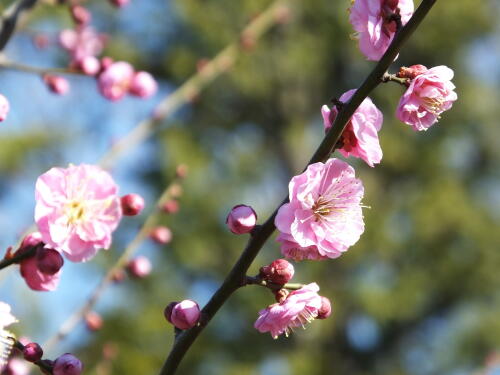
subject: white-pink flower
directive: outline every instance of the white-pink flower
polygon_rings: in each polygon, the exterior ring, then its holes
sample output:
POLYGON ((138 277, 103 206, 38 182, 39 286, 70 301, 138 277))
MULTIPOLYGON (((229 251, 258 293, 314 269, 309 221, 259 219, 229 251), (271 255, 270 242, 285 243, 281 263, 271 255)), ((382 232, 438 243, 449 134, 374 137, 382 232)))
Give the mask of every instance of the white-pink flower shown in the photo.
MULTIPOLYGON (((426 130, 440 119, 440 114, 445 111, 451 108, 454 101, 458 99, 455 90, 455 86, 451 81, 454 75, 454 71, 445 66, 438 66, 427 70, 419 64, 418 69, 421 73, 412 78, 408 88, 401 98, 395 115, 403 122, 412 126, 414 130, 419 131, 426 130)), ((411 67, 406 70, 412 71, 411 67)))
MULTIPOLYGON (((341 154, 345 157, 351 156, 363 159, 369 166, 374 167, 374 164, 380 163, 383 154, 379 143, 378 134, 381 128, 383 120, 382 112, 374 105, 370 98, 366 98, 357 109, 351 118, 342 134, 340 139, 342 146, 339 150, 341 154)), ((321 109, 326 133, 331 128, 332 124, 338 113, 335 106, 331 109, 325 105, 321 109)), ((349 101, 357 90, 353 89, 343 94, 340 98, 340 101, 345 103, 349 101)))
POLYGON ((275 224, 280 233, 277 240, 282 243, 281 250, 284 255, 295 260, 337 258, 351 246, 357 242, 364 229, 361 201, 364 191, 361 181, 355 178, 355 172, 353 168, 343 161, 336 159, 331 159, 324 163, 319 162, 309 165, 305 172, 292 178, 289 185, 289 202, 280 207, 275 220, 275 224))
POLYGON ((4 95, 0 94, 0 122, 5 120, 6 119, 10 109, 10 105, 8 100, 4 95))
POLYGON ((7 303, 0 301, 0 330, 2 330, 7 326, 13 323, 17 322, 17 320, 11 313, 11 307, 7 303))
POLYGON ((353 26, 359 39, 359 47, 362 53, 366 56, 368 60, 379 60, 383 55, 392 41, 396 31, 396 22, 390 17, 394 14, 400 14, 402 26, 406 24, 413 14, 414 8, 413 0, 355 0, 350 9, 350 22, 353 26))
POLYGON ((110 100, 115 101, 122 99, 129 90, 131 86, 134 75, 134 69, 129 63, 121 61, 113 63, 102 72, 98 77, 98 86, 101 93, 104 97, 110 100))
POLYGON ((92 258, 99 249, 108 249, 112 241, 112 233, 118 225, 122 215, 120 201, 118 194, 118 187, 109 173, 97 166, 83 164, 78 166, 71 165, 67 168, 52 168, 37 179, 35 195, 36 202, 35 213, 35 220, 44 242, 58 251, 62 251, 69 260, 76 262, 86 261, 92 258))
POLYGON ((318 312, 322 305, 322 298, 316 293, 320 290, 316 283, 311 283, 297 290, 291 292, 282 302, 273 304, 264 309, 259 312, 259 317, 253 326, 261 332, 270 332, 271 336, 275 339, 283 333, 287 336, 297 327, 304 327, 306 323, 309 323, 317 317, 318 312))

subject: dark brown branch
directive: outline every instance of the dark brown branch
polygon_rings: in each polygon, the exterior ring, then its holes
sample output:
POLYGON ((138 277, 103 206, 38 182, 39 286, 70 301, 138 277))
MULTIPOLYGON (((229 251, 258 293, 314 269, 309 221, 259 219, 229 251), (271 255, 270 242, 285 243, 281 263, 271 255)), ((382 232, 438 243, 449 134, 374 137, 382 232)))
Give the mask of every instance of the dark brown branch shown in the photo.
POLYGON ((3 50, 14 33, 18 18, 24 11, 30 9, 36 4, 37 0, 18 0, 6 9, 2 15, 2 22, 0 32, 0 51, 3 50))
POLYGON ((0 270, 9 266, 13 264, 17 264, 18 263, 22 260, 26 258, 28 258, 34 255, 36 251, 37 247, 34 247, 30 249, 30 250, 19 253, 19 252, 14 255, 15 256, 4 258, 4 259, 0 261, 0 270))
MULTIPOLYGON (((177 368, 187 351, 210 320, 239 286, 245 285, 246 272, 264 244, 275 230, 274 219, 280 206, 288 201, 286 197, 275 211, 250 239, 241 255, 222 284, 203 309, 202 312, 206 318, 205 324, 194 327, 181 333, 174 342, 172 349, 161 370, 159 375, 171 375, 175 373, 177 368)), ((343 105, 330 130, 312 157, 308 164, 327 160, 334 148, 350 118, 358 107, 369 94, 382 82, 382 78, 398 54, 401 48, 425 17, 437 0, 423 0, 408 23, 399 30, 385 54, 349 101, 343 105)))

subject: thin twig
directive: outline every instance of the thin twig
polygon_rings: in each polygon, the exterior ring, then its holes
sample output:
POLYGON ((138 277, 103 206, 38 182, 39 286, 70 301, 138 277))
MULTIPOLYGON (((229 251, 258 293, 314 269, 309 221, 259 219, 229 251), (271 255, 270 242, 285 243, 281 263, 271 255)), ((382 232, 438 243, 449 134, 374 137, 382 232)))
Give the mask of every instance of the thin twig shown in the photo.
POLYGON ((382 82, 385 83, 390 82, 394 82, 407 87, 410 83, 410 79, 409 78, 399 77, 398 76, 394 74, 384 73, 383 77, 382 78, 382 82))
POLYGON ((81 71, 75 70, 67 68, 44 68, 27 65, 11 61, 10 60, 0 59, 0 67, 6 69, 42 75, 49 74, 64 74, 81 75, 85 74, 81 71))
POLYGON ((171 187, 178 182, 178 176, 167 187, 155 203, 153 211, 148 215, 141 228, 132 241, 127 246, 122 254, 104 276, 84 304, 63 322, 59 330, 42 345, 44 349, 49 350, 67 336, 83 319, 93 308, 104 292, 113 280, 113 277, 116 273, 121 271, 142 243, 147 238, 157 219, 160 213, 161 208, 171 197, 171 187))
POLYGON ((189 102, 218 77, 229 70, 233 66, 243 47, 241 40, 249 40, 255 42, 274 25, 279 21, 279 17, 284 8, 288 6, 288 0, 279 0, 274 2, 271 6, 250 22, 247 27, 243 29, 239 37, 232 43, 227 46, 215 56, 212 60, 208 62, 195 74, 174 91, 163 99, 154 112, 153 116, 140 122, 133 130, 113 145, 109 152, 102 158, 100 164, 106 168, 110 167, 122 153, 129 150, 149 137, 158 126, 167 118, 185 104, 189 102))
POLYGON ((22 260, 26 258, 28 258, 34 255, 36 251, 37 247, 34 247, 30 249, 30 250, 22 252, 15 252, 13 256, 4 258, 0 262, 0 270, 9 266, 13 264, 17 264, 18 263, 22 260))
POLYGON ((303 285, 305 284, 297 283, 292 283, 280 284, 269 282, 258 277, 253 277, 247 276, 245 280, 245 282, 244 286, 249 285, 255 285, 267 288, 273 291, 279 290, 280 289, 297 290, 305 286, 303 285))
MULTIPOLYGON (((222 284, 202 310, 206 323, 192 328, 183 332, 177 337, 167 358, 161 370, 159 375, 173 375, 176 371, 185 354, 208 323, 227 300, 240 286, 245 284, 246 272, 258 254, 264 244, 275 230, 274 220, 281 203, 273 213, 253 236, 249 240, 243 252, 222 284)), ((398 31, 387 51, 349 101, 340 110, 331 128, 310 160, 308 164, 327 160, 346 126, 348 121, 365 98, 381 83, 381 79, 398 54, 402 46, 422 21, 437 0, 423 0, 408 23, 398 31)), ((289 198, 285 198, 283 203, 287 202, 289 198)))
POLYGON ((14 33, 18 18, 24 11, 30 9, 36 4, 37 0, 18 0, 6 9, 2 15, 2 22, 0 32, 0 51, 2 51, 5 47, 14 33))

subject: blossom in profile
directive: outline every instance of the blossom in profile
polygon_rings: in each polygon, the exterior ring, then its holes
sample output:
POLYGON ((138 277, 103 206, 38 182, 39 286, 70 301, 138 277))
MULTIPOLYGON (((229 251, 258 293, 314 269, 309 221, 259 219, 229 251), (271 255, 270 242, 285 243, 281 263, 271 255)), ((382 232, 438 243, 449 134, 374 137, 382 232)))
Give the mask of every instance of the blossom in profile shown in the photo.
POLYGON ((357 242, 364 230, 364 226, 361 202, 364 192, 363 186, 360 180, 356 179, 354 169, 346 163, 337 159, 331 159, 324 163, 320 162, 309 165, 305 172, 297 176, 293 177, 289 185, 289 202, 281 206, 275 219, 275 224, 280 233, 277 239, 282 245, 281 249, 284 256, 295 260, 336 258, 357 242))
POLYGON ((457 97, 455 86, 451 81, 454 75, 454 71, 445 66, 439 66, 428 69, 421 65, 417 65, 415 69, 410 68, 402 69, 398 76, 411 79, 408 88, 401 98, 396 113, 399 120, 413 127, 414 130, 419 131, 426 130, 440 119, 441 113, 451 108, 457 97))
POLYGON ((318 316, 318 312, 322 306, 322 298, 316 293, 320 290, 316 283, 311 283, 297 290, 293 291, 281 302, 273 304, 264 309, 259 312, 259 316, 253 327, 262 332, 270 332, 271 336, 275 339, 282 334, 288 335, 297 327, 305 327, 305 324, 312 322, 318 316))
POLYGON ((8 100, 4 95, 0 94, 0 122, 5 120, 7 117, 8 113, 10 109, 10 105, 8 100))
POLYGON ((399 16, 401 20, 401 24, 405 25, 412 16, 414 9, 413 0, 354 0, 350 10, 350 15, 349 19, 355 31, 355 35, 359 41, 359 47, 362 53, 370 60, 378 61, 386 51, 393 39, 396 32, 397 26, 394 16, 399 16))
POLYGON ((37 179, 35 195, 36 202, 35 213, 35 220, 42 237, 43 242, 56 250, 63 252, 70 261, 81 262, 89 260, 101 249, 109 249, 112 241, 112 234, 118 225, 122 215, 118 187, 109 173, 97 166, 82 164, 77 166, 71 165, 67 168, 53 168, 43 174, 37 179))
MULTIPOLYGON (((383 117, 382 113, 373 103, 370 98, 366 98, 356 110, 347 125, 341 136, 339 152, 345 157, 351 156, 363 159, 369 166, 374 167, 374 164, 380 163, 383 154, 379 143, 378 132, 382 128, 383 117)), ((324 105, 321 110, 324 122, 325 132, 330 129, 338 113, 338 109, 334 106, 331 110, 328 106, 324 105)), ((349 101, 356 91, 354 89, 346 92, 340 97, 340 101, 345 103, 349 101)))
POLYGON ((112 101, 116 101, 122 99, 128 92, 131 86, 134 75, 134 69, 129 63, 122 61, 111 63, 98 77, 98 86, 101 93, 104 97, 112 101))

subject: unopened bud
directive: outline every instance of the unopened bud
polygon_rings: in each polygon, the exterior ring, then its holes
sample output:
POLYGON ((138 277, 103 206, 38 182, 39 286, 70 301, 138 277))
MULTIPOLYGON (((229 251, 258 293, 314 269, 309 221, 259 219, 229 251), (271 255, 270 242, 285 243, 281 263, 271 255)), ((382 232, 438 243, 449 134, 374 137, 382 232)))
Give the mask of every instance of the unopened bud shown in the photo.
POLYGON ((101 71, 103 71, 107 69, 107 68, 113 64, 114 60, 110 57, 104 56, 106 57, 102 57, 100 61, 101 69, 101 71))
POLYGON ((331 314, 331 303, 329 299, 323 296, 321 296, 322 303, 321 307, 318 312, 317 318, 320 319, 324 319, 328 318, 331 314))
POLYGON ((127 268, 131 276, 138 278, 143 278, 149 275, 151 271, 152 267, 151 263, 147 257, 143 256, 139 256, 129 261, 127 268))
POLYGON ((165 307, 164 312, 164 316, 167 321, 171 323, 172 323, 171 318, 172 311, 173 309, 179 302, 171 302, 165 307))
POLYGON ((150 233, 150 238, 156 242, 160 244, 168 244, 172 239, 172 233, 169 228, 168 228, 164 226, 156 226, 150 233))
POLYGON ((33 232, 33 233, 26 235, 22 241, 20 247, 18 251, 28 250, 41 244, 43 244, 42 240, 42 236, 40 232, 33 232))
POLYGON ((61 269, 64 264, 64 260, 60 253, 54 249, 46 248, 41 248, 37 250, 36 257, 37 267, 39 271, 47 275, 55 275, 61 269))
POLYGON ((63 77, 55 75, 47 74, 43 76, 43 78, 49 89, 54 93, 60 95, 64 95, 70 90, 70 86, 68 81, 63 77))
POLYGON ((122 7, 126 5, 131 1, 129 0, 110 0, 110 3, 115 6, 118 7, 122 7))
POLYGON ((176 169, 176 176, 181 179, 186 177, 188 172, 188 168, 187 165, 183 164, 179 164, 176 169))
POLYGON ((170 316, 170 320, 173 325, 181 330, 185 330, 194 327, 198 323, 201 313, 198 305, 195 301, 189 300, 184 300, 184 301, 177 303, 173 308, 170 316))
POLYGON ((270 264, 266 266, 260 267, 260 275, 264 280, 281 285, 285 284, 291 280, 294 274, 294 269, 293 265, 284 259, 277 259, 270 264))
POLYGON ((416 64, 418 65, 413 65, 409 67, 401 67, 399 71, 396 75, 397 77, 402 78, 414 79, 417 76, 427 71, 428 70, 424 65, 416 64))
POLYGON ((113 282, 114 282, 118 283, 123 281, 125 278, 125 273, 122 269, 118 269, 113 272, 112 277, 113 282))
POLYGON ((70 9, 71 15, 75 23, 79 25, 85 25, 89 23, 91 19, 91 13, 84 7, 80 5, 72 5, 70 9))
POLYGON ((157 92, 158 86, 157 82, 150 73, 143 71, 139 71, 134 74, 129 91, 131 94, 143 98, 147 98, 153 96, 157 92))
POLYGON ((163 212, 167 213, 168 214, 173 214, 178 212, 179 208, 179 203, 175 200, 169 200, 163 204, 162 208, 163 212))
POLYGON ((91 331, 96 331, 101 329, 103 324, 103 321, 101 316, 97 313, 93 311, 91 311, 85 315, 85 321, 87 328, 91 331))
POLYGON ((96 75, 100 72, 101 68, 101 64, 99 60, 94 56, 90 56, 90 55, 82 58, 78 63, 79 67, 85 75, 91 76, 95 76, 96 75))
POLYGON ((25 360, 31 362, 35 362, 41 359, 43 355, 43 351, 39 344, 31 342, 27 344, 26 344, 23 349, 23 355, 25 360))
POLYGON ((66 353, 55 360, 53 370, 53 375, 79 375, 82 373, 83 365, 81 361, 76 357, 70 353, 66 353))
POLYGON ((231 232, 235 234, 243 234, 251 232, 254 227, 256 226, 257 216, 255 212, 250 206, 242 205, 238 205, 233 207, 226 219, 226 223, 231 232))
POLYGON ((125 216, 134 216, 139 214, 143 209, 145 205, 144 199, 140 195, 136 194, 127 194, 121 198, 121 203, 122 211, 125 216))

